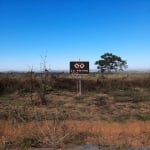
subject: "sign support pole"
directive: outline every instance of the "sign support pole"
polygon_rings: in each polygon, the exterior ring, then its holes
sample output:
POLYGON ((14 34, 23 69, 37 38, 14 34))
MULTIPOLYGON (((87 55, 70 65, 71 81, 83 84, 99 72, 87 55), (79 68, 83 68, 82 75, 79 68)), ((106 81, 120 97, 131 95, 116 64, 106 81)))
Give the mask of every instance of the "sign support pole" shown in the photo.
POLYGON ((81 81, 81 77, 79 80, 79 96, 83 95, 82 94, 82 88, 81 81))
POLYGON ((79 81, 78 83, 79 80, 77 78, 77 95, 78 97, 79 85, 79 81))
POLYGON ((82 85, 81 82, 82 84, 81 80, 81 76, 77 76, 77 96, 81 96, 82 94, 82 85))
MULTIPOLYGON (((79 74, 79 95, 80 97, 82 93, 80 92, 82 92, 81 89, 81 76, 79 74)), ((80 59, 79 57, 79 61, 80 63, 80 59)))

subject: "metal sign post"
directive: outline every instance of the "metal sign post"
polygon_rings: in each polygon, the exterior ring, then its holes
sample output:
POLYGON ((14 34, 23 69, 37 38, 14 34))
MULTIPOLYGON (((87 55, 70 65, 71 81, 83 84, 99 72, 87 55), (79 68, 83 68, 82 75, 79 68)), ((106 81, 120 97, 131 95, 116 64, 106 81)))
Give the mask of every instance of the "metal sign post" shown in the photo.
POLYGON ((79 96, 83 95, 82 94, 82 91, 81 86, 82 88, 81 83, 81 77, 79 80, 79 96))
POLYGON ((76 75, 77 77, 77 95, 80 96, 82 95, 82 88, 81 75, 84 74, 89 74, 89 62, 83 61, 74 61, 70 62, 70 74, 76 75))
POLYGON ((78 75, 77 78, 77 83, 76 81, 77 85, 77 96, 81 96, 82 94, 82 86, 81 82, 82 84, 81 80, 81 76, 78 75))

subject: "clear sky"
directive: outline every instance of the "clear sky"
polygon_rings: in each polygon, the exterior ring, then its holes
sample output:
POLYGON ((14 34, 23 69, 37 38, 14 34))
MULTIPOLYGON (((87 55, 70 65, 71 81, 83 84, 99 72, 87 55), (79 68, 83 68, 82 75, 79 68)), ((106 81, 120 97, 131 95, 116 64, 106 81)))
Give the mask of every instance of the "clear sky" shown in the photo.
POLYGON ((150 0, 0 0, 0 71, 13 70, 28 70, 32 65, 35 71, 40 69, 41 58, 47 51, 47 67, 53 70, 69 70, 69 62, 79 60, 90 62, 90 69, 96 69, 95 62, 100 56, 106 52, 110 52, 119 56, 120 56, 128 62, 129 69, 150 69, 150 0))

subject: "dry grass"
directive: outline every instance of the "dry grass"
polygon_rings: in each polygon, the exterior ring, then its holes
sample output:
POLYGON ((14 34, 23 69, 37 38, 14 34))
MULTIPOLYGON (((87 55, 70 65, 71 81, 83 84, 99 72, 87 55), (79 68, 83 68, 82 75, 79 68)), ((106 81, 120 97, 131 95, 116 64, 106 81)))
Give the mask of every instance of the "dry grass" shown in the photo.
MULTIPOLYGON (((108 74, 104 75, 94 74, 82 76, 82 81, 84 86, 83 89, 85 91, 90 91, 92 92, 101 88, 105 90, 111 90, 115 88, 124 89, 126 89, 132 87, 149 88, 150 86, 150 75, 149 73, 145 74, 108 74)), ((39 92, 39 88, 41 88, 41 83, 44 83, 43 78, 40 77, 40 74, 33 74, 32 77, 32 81, 31 78, 31 74, 27 73, 22 75, 14 75, 8 74, 0 75, 0 94, 6 92, 13 92, 17 91, 22 92, 20 91, 30 92, 32 85, 32 90, 39 92)), ((51 89, 60 90, 66 90, 71 91, 71 92, 76 90, 76 77, 73 77, 69 75, 58 75, 56 76, 50 75, 47 77, 47 81, 46 85, 50 86, 51 89)))
POLYGON ((41 142, 41 146, 50 146, 54 143, 58 144, 60 146, 65 146, 66 143, 75 144, 82 144, 80 143, 89 144, 96 144, 106 146, 106 145, 113 146, 134 146, 132 147, 149 146, 150 144, 150 122, 145 122, 135 121, 124 123, 126 124, 112 122, 112 123, 97 121, 71 121, 61 122, 57 125, 52 122, 53 121, 37 122, 33 122, 22 124, 20 124, 14 125, 8 122, 4 121, 0 123, 0 137, 1 145, 5 145, 9 143, 15 145, 21 145, 25 138, 28 139, 33 139, 35 138, 40 144, 41 142), (60 141, 59 140, 61 141, 57 143, 56 141, 60 141), (55 128, 55 132, 54 134, 54 130, 55 128))
POLYGON ((114 123, 100 122, 85 122, 87 123, 82 122, 78 124, 78 129, 83 132, 88 132, 93 136, 89 136, 88 135, 87 140, 88 143, 113 146, 115 145, 120 146, 130 146, 137 147, 150 144, 150 122, 144 122, 133 121, 122 124, 124 123, 120 123, 112 122, 114 123))
POLYGON ((130 146, 137 147, 150 145, 150 92, 149 94, 150 87, 150 74, 131 74, 103 75, 105 76, 97 75, 82 76, 82 96, 80 97, 76 96, 76 79, 67 75, 53 76, 49 76, 48 82, 46 83, 44 97, 46 100, 46 105, 42 105, 38 92, 42 90, 41 85, 40 76, 35 73, 31 84, 30 75, 28 75, 8 76, 1 75, 0 78, 0 148, 4 148, 21 147, 22 149, 25 147, 65 147, 71 144, 77 145, 91 143, 89 144, 94 144, 106 146, 120 146, 118 147, 130 146))

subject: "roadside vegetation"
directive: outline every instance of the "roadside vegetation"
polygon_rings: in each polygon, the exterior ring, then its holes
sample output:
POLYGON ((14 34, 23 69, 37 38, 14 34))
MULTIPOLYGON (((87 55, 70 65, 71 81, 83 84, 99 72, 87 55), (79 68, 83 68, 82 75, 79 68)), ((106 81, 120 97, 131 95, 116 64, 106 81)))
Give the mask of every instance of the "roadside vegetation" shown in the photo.
POLYGON ((129 73, 105 74, 95 74, 85 75, 81 77, 82 83, 82 95, 77 97, 76 88, 76 84, 77 80, 75 76, 67 74, 59 74, 52 75, 47 72, 44 72, 40 74, 34 73, 32 69, 30 72, 19 74, 0 74, 0 149, 10 149, 14 147, 18 147, 21 149, 27 149, 31 147, 49 147, 54 149, 59 148, 64 148, 75 145, 88 144, 93 144, 110 147, 109 146, 122 148, 125 147, 137 147, 150 146, 150 74, 148 73, 133 74, 129 73))

